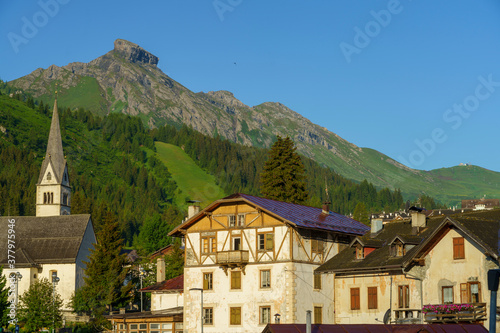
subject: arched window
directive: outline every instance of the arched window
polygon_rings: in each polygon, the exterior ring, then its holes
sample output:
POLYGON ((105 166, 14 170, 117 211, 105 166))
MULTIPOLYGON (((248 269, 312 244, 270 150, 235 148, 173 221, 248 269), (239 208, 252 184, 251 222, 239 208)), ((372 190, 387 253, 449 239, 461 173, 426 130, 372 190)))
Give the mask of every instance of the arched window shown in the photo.
POLYGON ((50 203, 53 204, 53 192, 50 192, 50 203))
POLYGON ((51 178, 51 174, 49 171, 47 174, 47 180, 51 180, 52 176, 51 178))
POLYGON ((63 205, 67 205, 67 200, 68 202, 67 198, 68 200, 68 196, 65 192, 63 195, 63 205))
POLYGON ((45 204, 47 204, 47 193, 45 192, 44 191, 43 196, 44 197, 43 202, 45 204))
POLYGON ((66 172, 64 174, 64 181, 68 182, 66 181, 68 181, 68 176, 66 172))

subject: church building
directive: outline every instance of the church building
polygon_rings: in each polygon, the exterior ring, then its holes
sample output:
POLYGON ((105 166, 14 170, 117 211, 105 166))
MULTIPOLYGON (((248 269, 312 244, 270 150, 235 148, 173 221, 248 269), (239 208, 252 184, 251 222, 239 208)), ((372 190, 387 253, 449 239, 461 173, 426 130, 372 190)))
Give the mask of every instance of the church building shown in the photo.
POLYGON ((84 284, 83 276, 85 267, 96 240, 90 214, 71 215, 71 191, 67 163, 64 155, 60 130, 57 102, 57 97, 54 106, 46 154, 41 167, 36 190, 36 216, 0 216, 0 265, 3 265, 3 274, 14 282, 11 287, 13 291, 10 300, 17 304, 20 296, 29 289, 30 285, 43 278, 55 284, 56 291, 60 294, 63 300, 63 316, 66 321, 78 320, 72 312, 70 303, 72 295, 84 284))

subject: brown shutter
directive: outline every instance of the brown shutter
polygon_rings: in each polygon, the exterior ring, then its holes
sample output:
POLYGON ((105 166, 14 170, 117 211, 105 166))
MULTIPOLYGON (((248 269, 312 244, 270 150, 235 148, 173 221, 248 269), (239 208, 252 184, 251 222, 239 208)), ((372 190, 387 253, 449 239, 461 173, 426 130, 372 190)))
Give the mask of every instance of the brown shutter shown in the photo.
POLYGON ((368 287, 368 309, 377 309, 377 287, 368 287))
POLYGON ((351 295, 351 310, 359 310, 360 308, 360 299, 359 288, 352 288, 350 289, 351 295))
POLYGON ((460 286, 460 291, 461 303, 469 303, 468 292, 467 283, 461 283, 460 286))

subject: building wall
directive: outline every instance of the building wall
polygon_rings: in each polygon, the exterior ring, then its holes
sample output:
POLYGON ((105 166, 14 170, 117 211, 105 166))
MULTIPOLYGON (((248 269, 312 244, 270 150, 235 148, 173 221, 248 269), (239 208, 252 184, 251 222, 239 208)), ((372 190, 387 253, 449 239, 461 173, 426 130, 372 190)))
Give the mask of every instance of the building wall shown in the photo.
POLYGON ((313 271, 319 266, 314 264, 295 263, 292 271, 286 273, 293 276, 293 284, 294 306, 295 308, 293 320, 287 317, 287 323, 306 323, 306 311, 312 310, 312 322, 315 323, 314 316, 314 307, 321 307, 322 311, 322 324, 334 324, 334 306, 333 283, 334 277, 330 274, 320 274, 321 284, 321 289, 314 289, 314 278, 313 271))
POLYGON ((399 286, 408 286, 410 295, 409 300, 409 309, 421 309, 420 294, 420 281, 406 277, 402 274, 392 274, 386 273, 382 275, 376 274, 371 274, 337 277, 335 280, 335 293, 334 297, 335 301, 335 324, 382 324, 385 313, 389 309, 395 310, 399 309, 398 302, 398 292, 399 286), (368 309, 368 287, 377 287, 377 305, 376 309, 368 309), (351 288, 359 288, 360 302, 360 306, 359 310, 351 310, 351 288))
MULTIPOLYGON (((499 264, 491 260, 486 257, 483 250, 467 237, 459 231, 452 228, 428 254, 425 258, 425 267, 421 269, 424 276, 424 304, 442 304, 442 286, 453 286, 453 293, 454 303, 460 304, 461 300, 460 285, 469 282, 476 282, 480 283, 480 292, 481 302, 486 302, 489 314, 489 294, 487 280, 487 273, 489 269, 497 269, 499 264), (453 259, 453 238, 464 237, 464 249, 465 259, 453 259)), ((486 321, 484 326, 488 327, 488 321, 486 321)))
POLYGON ((46 264, 40 269, 32 268, 4 269, 3 274, 8 278, 11 272, 18 272, 23 276, 17 287, 19 297, 20 296, 29 289, 30 285, 43 278, 47 279, 52 283, 51 271, 55 270, 60 280, 56 286, 56 292, 60 294, 63 301, 63 311, 73 311, 70 305, 71 297, 75 293, 76 264, 46 264))
POLYGON ((162 292, 151 292, 151 311, 156 311, 174 308, 183 306, 184 292, 162 292))
POLYGON ((56 216, 70 214, 71 193, 68 182, 64 181, 62 185, 57 182, 50 163, 45 172, 44 176, 40 185, 37 185, 36 194, 36 216, 56 216), (53 204, 44 204, 44 193, 46 192, 53 193, 53 204), (68 195, 68 205, 62 205, 63 197, 64 193, 68 195), (51 179, 49 181, 47 178, 49 171, 51 175, 51 179))
POLYGON ((75 290, 77 290, 85 284, 84 279, 86 266, 86 262, 89 262, 91 254, 91 249, 94 249, 94 244, 97 242, 91 220, 90 219, 86 229, 77 255, 76 262, 76 269, 75 290))

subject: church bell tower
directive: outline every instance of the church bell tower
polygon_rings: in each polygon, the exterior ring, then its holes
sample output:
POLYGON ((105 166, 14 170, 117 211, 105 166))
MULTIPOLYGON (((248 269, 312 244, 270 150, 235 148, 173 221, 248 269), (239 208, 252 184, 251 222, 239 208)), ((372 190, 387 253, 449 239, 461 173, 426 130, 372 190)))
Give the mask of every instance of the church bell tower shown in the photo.
POLYGON ((47 216, 70 215, 71 189, 69 185, 69 180, 67 164, 63 151, 60 129, 57 102, 57 96, 56 94, 46 154, 42 164, 37 186, 36 201, 36 216, 47 216))

